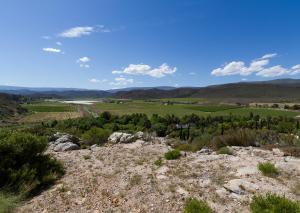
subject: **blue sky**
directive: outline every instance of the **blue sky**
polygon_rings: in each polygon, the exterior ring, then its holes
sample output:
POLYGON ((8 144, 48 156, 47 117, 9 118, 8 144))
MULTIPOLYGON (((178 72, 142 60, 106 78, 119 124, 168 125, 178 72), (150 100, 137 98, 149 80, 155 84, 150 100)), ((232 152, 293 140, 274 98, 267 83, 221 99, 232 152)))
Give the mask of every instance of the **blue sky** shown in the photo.
POLYGON ((292 0, 156 0, 32 0, 25 1, 17 0, 0 0, 0 77, 0 85, 11 85, 41 87, 68 87, 102 89, 140 86, 202 86, 246 80, 267 80, 277 78, 300 78, 300 1, 292 0))

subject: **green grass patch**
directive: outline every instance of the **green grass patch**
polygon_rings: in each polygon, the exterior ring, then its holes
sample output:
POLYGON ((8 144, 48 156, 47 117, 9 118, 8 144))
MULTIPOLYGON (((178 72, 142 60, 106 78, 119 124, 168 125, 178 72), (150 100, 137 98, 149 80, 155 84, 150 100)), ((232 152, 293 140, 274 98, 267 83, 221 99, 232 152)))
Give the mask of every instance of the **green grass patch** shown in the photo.
POLYGON ((212 210, 206 202, 201 200, 193 199, 188 199, 185 204, 183 213, 210 213, 214 212, 212 210))
POLYGON ((270 177, 275 177, 279 175, 279 171, 275 166, 275 165, 269 162, 264 162, 266 163, 260 163, 258 164, 258 168, 262 173, 264 175, 270 177))
POLYGON ((14 211, 19 205, 19 198, 17 196, 11 195, 1 192, 0 193, 0 213, 10 213, 14 212, 14 211))
POLYGON ((268 194, 265 196, 254 196, 250 205, 251 212, 254 213, 299 213, 300 211, 300 203, 295 201, 290 200, 284 197, 272 194, 268 194))
POLYGON ((174 160, 180 158, 181 155, 180 150, 176 149, 174 150, 168 151, 168 152, 164 154, 166 155, 164 155, 167 160, 174 160))
POLYGON ((223 154, 232 155, 233 154, 232 150, 228 147, 222 147, 216 152, 219 154, 223 154))
POLYGON ((153 163, 157 166, 160 167, 162 164, 162 158, 158 158, 160 159, 158 159, 153 163))

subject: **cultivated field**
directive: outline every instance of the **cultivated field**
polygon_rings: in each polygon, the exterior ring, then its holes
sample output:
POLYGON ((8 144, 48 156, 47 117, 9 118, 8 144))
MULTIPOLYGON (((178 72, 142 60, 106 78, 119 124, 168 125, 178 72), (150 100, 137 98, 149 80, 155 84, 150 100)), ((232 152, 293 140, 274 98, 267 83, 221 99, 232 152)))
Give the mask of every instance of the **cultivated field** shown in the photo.
POLYGON ((184 115, 193 113, 198 115, 205 116, 212 115, 210 116, 233 115, 249 115, 250 112, 257 114, 261 116, 284 116, 293 117, 299 115, 300 113, 285 110, 269 109, 252 108, 246 107, 242 107, 231 105, 220 105, 216 104, 212 105, 181 104, 166 105, 159 102, 132 101, 131 101, 130 102, 116 103, 97 103, 93 108, 97 110, 98 112, 109 111, 115 114, 124 115, 122 114, 140 113, 144 113, 151 116, 153 114, 165 115, 168 114, 173 114, 180 117, 184 115))
POLYGON ((62 103, 56 102, 38 102, 40 103, 28 104, 24 104, 23 107, 25 108, 29 111, 36 112, 69 112, 76 111, 76 107, 74 105, 62 103))
POLYGON ((166 101, 171 101, 167 99, 157 99, 154 101, 129 100, 125 101, 105 102, 100 102, 89 105, 70 104, 58 102, 42 102, 23 105, 29 111, 28 115, 21 119, 21 122, 38 122, 50 120, 60 120, 80 117, 86 115, 95 115, 104 111, 108 111, 114 114, 120 115, 136 113, 143 113, 149 116, 155 114, 162 115, 173 114, 179 117, 190 114, 196 114, 200 116, 224 116, 232 114, 233 115, 247 116, 251 112, 255 115, 260 115, 261 117, 268 116, 281 116, 294 117, 300 114, 300 112, 277 109, 247 107, 243 107, 235 105, 217 104, 197 104, 202 100, 198 99, 183 99, 172 99, 173 104, 167 104, 166 101))
POLYGON ((27 109, 29 113, 25 117, 21 118, 19 122, 24 123, 45 122, 45 121, 54 120, 62 120, 76 118, 83 116, 83 112, 79 110, 79 107, 75 105, 71 104, 67 104, 58 102, 52 102, 44 101, 46 102, 42 102, 30 104, 24 104, 23 107, 27 109))

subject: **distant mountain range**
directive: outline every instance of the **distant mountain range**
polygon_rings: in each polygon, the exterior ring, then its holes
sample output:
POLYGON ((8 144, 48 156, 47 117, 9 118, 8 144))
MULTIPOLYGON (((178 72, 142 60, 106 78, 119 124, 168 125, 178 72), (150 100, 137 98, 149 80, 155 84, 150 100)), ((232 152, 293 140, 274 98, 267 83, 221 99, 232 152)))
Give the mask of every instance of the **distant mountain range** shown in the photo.
POLYGON ((25 95, 33 97, 48 98, 96 98, 111 97, 115 98, 138 99, 161 98, 186 98, 190 97, 221 100, 244 101, 269 101, 273 100, 280 101, 287 101, 300 100, 300 79, 276 79, 278 80, 264 81, 242 82, 209 86, 205 87, 183 87, 179 88, 171 87, 136 87, 103 91, 104 90, 94 90, 71 88, 36 88, 18 87, 0 86, 0 92, 21 95, 25 95))

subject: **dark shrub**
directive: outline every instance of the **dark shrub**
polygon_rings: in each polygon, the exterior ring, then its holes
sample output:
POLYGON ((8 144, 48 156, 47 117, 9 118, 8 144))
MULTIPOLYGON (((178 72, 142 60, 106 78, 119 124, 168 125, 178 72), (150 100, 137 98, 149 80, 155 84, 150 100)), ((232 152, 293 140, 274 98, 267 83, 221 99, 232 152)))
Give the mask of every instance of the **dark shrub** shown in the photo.
POLYGON ((158 137, 164 137, 166 136, 167 126, 165 124, 161 123, 155 123, 152 127, 152 128, 156 133, 158 137))
POLYGON ((272 194, 268 194, 265 196, 254 196, 250 205, 251 212, 256 213, 299 213, 300 211, 300 203, 295 201, 290 200, 284 197, 272 194))
POLYGON ((36 136, 26 133, 15 132, 4 137, 0 138, 0 154, 1 158, 0 165, 0 188, 4 187, 15 192, 26 192, 30 193, 41 189, 52 183, 63 174, 63 169, 61 164, 56 160, 47 155, 43 154, 47 146, 47 142, 46 138, 36 136))
POLYGON ((185 204, 184 209, 184 213, 210 213, 214 212, 212 210, 205 201, 194 199, 188 199, 185 204))
POLYGON ((168 160, 174 160, 180 158, 181 155, 180 150, 176 149, 175 150, 167 151, 169 152, 165 153, 165 158, 168 160))
POLYGON ((100 114, 100 118, 102 118, 108 121, 111 120, 112 116, 110 112, 106 111, 105 111, 100 114))
POLYGON ((84 143, 87 145, 91 145, 96 144, 100 145, 106 143, 109 136, 111 132, 109 130, 100 128, 92 127, 94 128, 92 128, 84 133, 82 136, 83 140, 84 138, 84 143))

